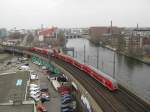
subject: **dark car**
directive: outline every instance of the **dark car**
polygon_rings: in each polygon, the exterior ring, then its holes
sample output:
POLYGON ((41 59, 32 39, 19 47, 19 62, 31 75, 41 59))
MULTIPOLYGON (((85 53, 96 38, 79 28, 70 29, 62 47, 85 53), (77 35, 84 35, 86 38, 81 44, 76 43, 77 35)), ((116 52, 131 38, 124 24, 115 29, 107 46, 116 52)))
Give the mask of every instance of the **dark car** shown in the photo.
POLYGON ((67 98, 63 100, 62 103, 63 104, 71 103, 72 99, 68 98, 67 98))
POLYGON ((60 99, 64 100, 71 99, 73 98, 70 96, 65 96, 60 99))
POLYGON ((45 83, 41 83, 40 86, 40 91, 43 92, 48 92, 48 85, 45 83))
POLYGON ((48 93, 41 93, 41 101, 42 101, 46 102, 44 101, 50 101, 50 95, 49 97, 48 93))
POLYGON ((73 109, 69 108, 65 108, 60 110, 62 111, 60 112, 73 112, 73 109))
POLYGON ((29 66, 29 63, 26 63, 23 65, 28 66, 29 66))
POLYGON ((71 107, 71 103, 67 103, 69 104, 63 104, 62 103, 61 108, 71 107))
POLYGON ((73 109, 71 105, 71 103, 67 103, 69 104, 63 104, 61 105, 61 109, 71 108, 69 109, 72 110, 73 109))
POLYGON ((8 63, 7 61, 7 65, 10 65, 11 64, 10 60, 8 63))
POLYGON ((61 97, 71 97, 71 95, 69 94, 63 94, 65 95, 61 95, 61 97))

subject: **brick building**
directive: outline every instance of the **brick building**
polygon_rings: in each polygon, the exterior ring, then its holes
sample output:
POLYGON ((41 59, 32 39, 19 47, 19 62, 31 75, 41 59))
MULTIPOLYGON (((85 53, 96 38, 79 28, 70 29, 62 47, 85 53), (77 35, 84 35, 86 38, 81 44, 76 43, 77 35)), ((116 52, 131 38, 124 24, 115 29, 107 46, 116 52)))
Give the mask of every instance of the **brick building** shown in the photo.
POLYGON ((53 27, 54 28, 49 28, 40 30, 38 33, 39 36, 39 40, 42 41, 46 39, 47 38, 57 38, 57 28, 53 27))
POLYGON ((116 27, 110 27, 112 28, 108 27, 90 27, 89 30, 89 35, 91 39, 92 40, 97 42, 102 41, 108 40, 107 39, 112 37, 112 35, 116 35, 121 33, 122 32, 122 28, 116 27))

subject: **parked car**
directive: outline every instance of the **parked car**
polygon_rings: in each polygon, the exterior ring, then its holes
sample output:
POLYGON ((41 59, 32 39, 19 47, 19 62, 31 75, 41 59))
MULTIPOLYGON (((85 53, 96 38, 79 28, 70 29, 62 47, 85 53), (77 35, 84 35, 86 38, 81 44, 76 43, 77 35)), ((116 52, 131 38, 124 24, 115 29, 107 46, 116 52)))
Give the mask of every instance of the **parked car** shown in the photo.
POLYGON ((62 105, 63 104, 71 103, 72 100, 70 99, 65 99, 62 101, 62 105))
POLYGON ((23 62, 24 61, 28 60, 28 58, 22 57, 23 62))
POLYGON ((40 94, 40 90, 38 89, 34 89, 36 90, 30 90, 30 93, 35 92, 39 92, 40 94))
POLYGON ((38 78, 39 80, 38 75, 36 75, 32 74, 31 76, 30 74, 30 79, 33 80, 38 80, 38 78))
POLYGON ((72 98, 70 97, 65 97, 67 98, 62 98, 62 101, 65 101, 70 100, 71 102, 72 98))
POLYGON ((23 65, 28 66, 29 66, 29 63, 26 63, 23 65))
POLYGON ((50 76, 48 74, 47 78, 50 82, 50 76))
POLYGON ((60 110, 62 111, 60 112, 73 112, 73 109, 69 108, 65 108, 60 110))
POLYGON ((39 85, 35 84, 30 84, 30 88, 35 87, 41 87, 39 85))
POLYGON ((42 92, 41 95, 41 100, 48 101, 50 101, 50 96, 46 93, 42 92))
POLYGON ((60 95, 63 97, 72 96, 69 94, 63 94, 65 95, 60 95))
POLYGON ((24 66, 19 67, 23 70, 29 70, 31 68, 28 66, 22 65, 24 66))
POLYGON ((37 106, 37 110, 41 112, 47 112, 47 109, 45 105, 43 104, 38 104, 37 106))
POLYGON ((40 93, 40 91, 35 92, 37 91, 32 91, 31 90, 30 95, 39 95, 40 93))
POLYGON ((71 92, 71 88, 67 86, 62 86, 58 88, 58 90, 60 93, 64 91, 68 91, 71 92))
POLYGON ((68 91, 64 91, 59 94, 63 95, 70 94, 70 92, 68 91))
POLYGON ((45 70, 47 69, 46 66, 42 66, 42 69, 45 70))
POLYGON ((40 91, 43 92, 48 92, 48 87, 47 83, 41 83, 40 86, 40 91))
POLYGON ((40 90, 40 87, 30 87, 30 89, 28 90, 32 91, 36 90, 40 90))
POLYGON ((36 94, 38 95, 32 95, 34 94, 30 95, 30 97, 34 99, 35 101, 39 101, 40 99, 40 95, 36 94))
POLYGON ((62 104, 61 106, 62 110, 64 108, 71 107, 71 103, 66 103, 68 104, 62 104))
POLYGON ((63 99, 61 100, 68 98, 72 99, 72 97, 70 96, 64 96, 60 98, 63 99))

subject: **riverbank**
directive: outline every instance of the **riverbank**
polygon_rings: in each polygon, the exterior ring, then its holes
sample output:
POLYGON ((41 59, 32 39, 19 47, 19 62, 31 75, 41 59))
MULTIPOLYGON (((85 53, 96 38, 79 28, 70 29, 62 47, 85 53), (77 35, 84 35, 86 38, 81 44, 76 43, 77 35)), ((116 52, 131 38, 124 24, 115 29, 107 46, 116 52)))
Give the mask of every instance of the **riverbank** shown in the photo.
POLYGON ((111 47, 112 46, 107 45, 105 46, 101 46, 110 50, 118 53, 128 57, 139 61, 146 64, 150 65, 150 58, 144 57, 143 59, 130 56, 123 52, 117 52, 117 50, 116 49, 111 47))
POLYGON ((149 65, 141 62, 136 59, 129 58, 128 56, 114 52, 112 52, 113 49, 110 50, 110 47, 109 49, 104 46, 94 45, 94 43, 92 43, 87 39, 84 38, 80 39, 69 39, 67 45, 67 47, 74 47, 76 52, 75 53, 77 54, 76 57, 79 61, 84 61, 84 45, 86 45, 86 55, 85 61, 89 63, 88 64, 94 67, 97 67, 97 50, 99 50, 99 60, 98 58, 99 64, 99 69, 103 71, 111 76, 113 76, 114 64, 114 53, 116 53, 116 54, 115 63, 115 78, 117 81, 119 83, 130 90, 130 91, 134 93, 145 101, 149 102, 150 100, 149 94, 150 80, 149 82, 150 77, 149 73, 150 73, 149 65), (96 48, 99 47, 99 49, 96 48))

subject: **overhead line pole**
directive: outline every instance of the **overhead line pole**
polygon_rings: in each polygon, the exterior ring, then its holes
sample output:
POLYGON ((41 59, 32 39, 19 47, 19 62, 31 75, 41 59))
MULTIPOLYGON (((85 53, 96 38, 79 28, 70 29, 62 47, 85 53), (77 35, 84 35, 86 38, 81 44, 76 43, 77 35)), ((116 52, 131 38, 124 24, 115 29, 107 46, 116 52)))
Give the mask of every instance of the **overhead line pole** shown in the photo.
POLYGON ((97 47, 97 69, 99 69, 99 47, 97 47))
POLYGON ((84 46, 84 64, 86 61, 86 54, 85 43, 84 46))
MULTIPOLYGON (((114 53, 113 58, 113 78, 115 78, 115 52, 117 52, 113 50, 114 53)), ((111 31, 110 29, 111 33, 111 40, 113 37, 112 36, 113 32, 112 27, 112 19, 111 21, 111 31)))

